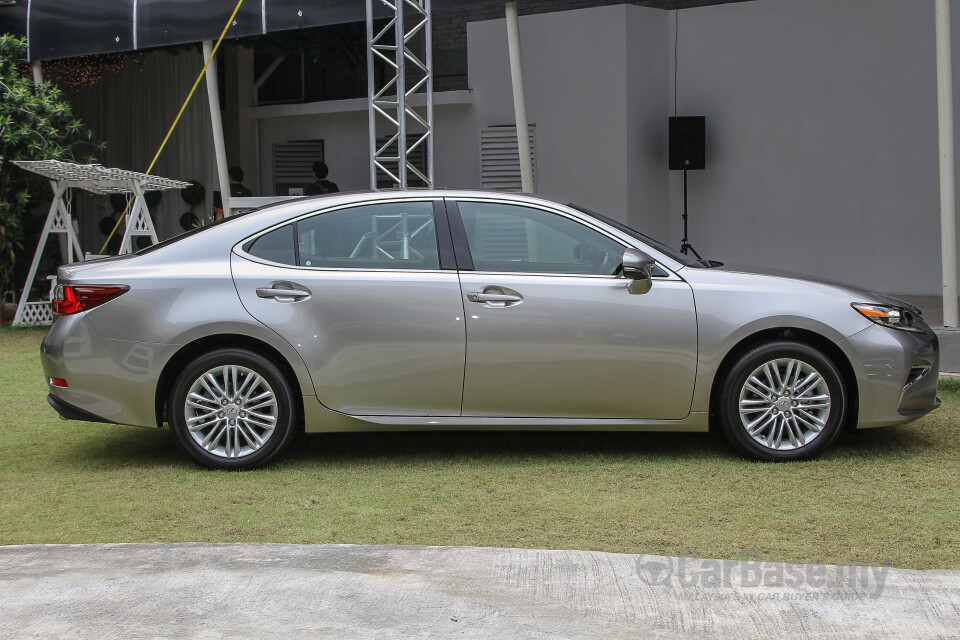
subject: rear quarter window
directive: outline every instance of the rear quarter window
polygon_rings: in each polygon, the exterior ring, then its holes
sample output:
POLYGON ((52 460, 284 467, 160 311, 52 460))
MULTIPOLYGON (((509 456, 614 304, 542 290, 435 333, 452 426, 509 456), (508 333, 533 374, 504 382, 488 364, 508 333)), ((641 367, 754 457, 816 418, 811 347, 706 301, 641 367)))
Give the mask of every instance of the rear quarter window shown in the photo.
POLYGON ((258 238, 245 250, 252 256, 271 262, 290 265, 297 265, 294 238, 294 228, 292 224, 288 224, 258 238))

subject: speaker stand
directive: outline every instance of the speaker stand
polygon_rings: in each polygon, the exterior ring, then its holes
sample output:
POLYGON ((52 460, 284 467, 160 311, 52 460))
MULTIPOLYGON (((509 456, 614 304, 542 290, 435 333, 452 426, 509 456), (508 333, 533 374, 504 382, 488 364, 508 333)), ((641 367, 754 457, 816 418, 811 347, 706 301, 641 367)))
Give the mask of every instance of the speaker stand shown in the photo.
POLYGON ((683 219, 683 237, 681 247, 681 251, 685 256, 690 251, 696 256, 698 260, 703 260, 699 253, 694 248, 688 239, 688 207, 687 184, 687 169, 684 169, 683 174, 683 193, 684 207, 682 219, 683 219))

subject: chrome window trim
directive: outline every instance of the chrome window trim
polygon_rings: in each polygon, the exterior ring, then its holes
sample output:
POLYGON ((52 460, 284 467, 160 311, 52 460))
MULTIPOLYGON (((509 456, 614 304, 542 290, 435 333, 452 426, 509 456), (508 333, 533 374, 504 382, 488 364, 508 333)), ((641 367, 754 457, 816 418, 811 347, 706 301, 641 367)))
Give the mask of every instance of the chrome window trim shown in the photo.
POLYGON ((460 273, 515 277, 516 276, 534 277, 555 278, 584 278, 614 280, 612 281, 625 280, 621 275, 591 274, 581 274, 559 273, 540 272, 498 271, 466 270, 461 270, 460 273))
MULTIPOLYGON (((429 196, 419 193, 399 194, 389 198, 379 198, 324 207, 300 213, 246 236, 233 246, 232 253, 256 263, 288 269, 295 269, 311 271, 358 272, 379 272, 432 273, 453 271, 448 269, 385 269, 333 267, 312 267, 279 263, 262 259, 251 255, 241 248, 244 244, 283 226, 317 215, 339 210, 379 204, 389 204, 409 202, 433 203, 439 201, 496 203, 538 209, 568 218, 600 233, 626 247, 638 248, 650 254, 661 268, 667 272, 668 276, 653 276, 659 281, 686 281, 676 273, 685 266, 634 238, 613 228, 609 228, 601 222, 583 213, 548 200, 537 199, 532 202, 528 199, 506 195, 489 195, 471 192, 463 197, 457 195, 461 191, 452 189, 450 193, 436 192, 429 196)), ((495 272, 471 271, 477 273, 489 273, 493 275, 570 276, 587 278, 588 274, 545 274, 541 272, 495 272)), ((596 278, 623 279, 622 276, 588 275, 596 278)))
MULTIPOLYGON (((484 271, 483 270, 459 270, 458 273, 473 274, 471 273, 495 276, 508 276, 513 277, 517 276, 559 278, 586 278, 626 282, 628 280, 621 274, 615 275, 593 274, 581 274, 538 272, 502 271, 484 271)), ((685 282, 682 278, 668 269, 664 268, 668 275, 664 276, 653 275, 653 278, 659 281, 672 281, 685 282)), ((424 270, 410 270, 423 272, 424 270)), ((658 263, 658 266, 664 267, 658 263)))

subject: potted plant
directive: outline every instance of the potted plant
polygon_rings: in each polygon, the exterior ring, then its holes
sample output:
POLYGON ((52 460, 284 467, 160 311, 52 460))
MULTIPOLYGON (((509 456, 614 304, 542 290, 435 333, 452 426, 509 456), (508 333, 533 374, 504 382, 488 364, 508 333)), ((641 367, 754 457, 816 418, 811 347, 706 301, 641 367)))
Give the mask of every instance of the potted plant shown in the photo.
POLYGON ((201 221, 194 212, 196 206, 203 203, 205 199, 205 188, 198 180, 189 181, 191 185, 180 190, 181 197, 190 207, 189 211, 183 213, 180 218, 180 225, 186 231, 201 226, 201 221))

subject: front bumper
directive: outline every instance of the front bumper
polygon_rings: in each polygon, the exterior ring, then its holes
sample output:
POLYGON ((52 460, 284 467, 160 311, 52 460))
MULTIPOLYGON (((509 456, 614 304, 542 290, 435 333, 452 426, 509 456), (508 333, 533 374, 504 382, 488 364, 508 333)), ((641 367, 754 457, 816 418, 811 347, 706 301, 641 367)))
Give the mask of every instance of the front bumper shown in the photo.
POLYGON ((879 326, 872 326, 849 337, 847 341, 852 351, 859 392, 859 413, 858 428, 903 424, 921 417, 939 406, 937 391, 940 361, 938 337, 929 327, 921 323, 921 331, 905 331, 879 326))

